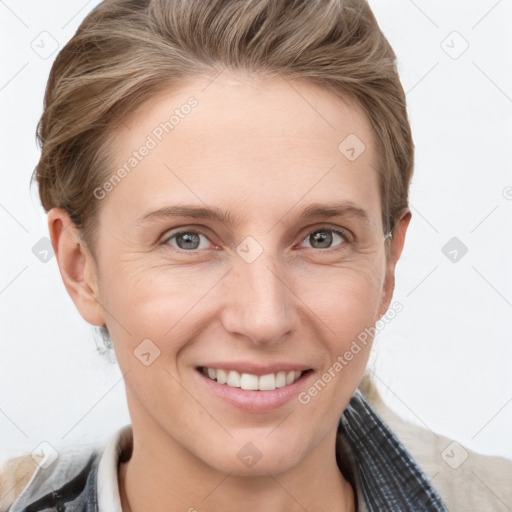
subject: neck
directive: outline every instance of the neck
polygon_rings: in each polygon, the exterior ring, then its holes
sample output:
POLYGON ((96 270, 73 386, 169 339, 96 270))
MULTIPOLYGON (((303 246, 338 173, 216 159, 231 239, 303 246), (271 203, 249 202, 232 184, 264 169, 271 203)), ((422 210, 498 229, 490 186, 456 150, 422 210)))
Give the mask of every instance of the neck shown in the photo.
POLYGON ((148 509, 154 512, 203 512, 234 512, 240 510, 240 504, 254 512, 301 512, 314 509, 329 512, 355 512, 355 498, 353 489, 338 468, 335 457, 335 446, 336 432, 332 432, 304 461, 301 466, 277 475, 236 476, 220 473, 209 466, 198 468, 197 460, 190 454, 186 455, 175 449, 172 457, 158 457, 145 442, 144 447, 139 446, 135 435, 131 458, 119 464, 118 479, 120 497, 123 512, 141 512, 148 509))

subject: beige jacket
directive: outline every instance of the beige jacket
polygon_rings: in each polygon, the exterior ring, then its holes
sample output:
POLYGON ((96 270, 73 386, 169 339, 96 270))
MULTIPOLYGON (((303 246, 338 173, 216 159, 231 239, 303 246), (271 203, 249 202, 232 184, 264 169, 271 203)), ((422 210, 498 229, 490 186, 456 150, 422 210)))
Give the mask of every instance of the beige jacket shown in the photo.
POLYGON ((471 450, 448 438, 404 420, 384 403, 375 385, 369 378, 364 378, 359 387, 364 396, 375 411, 392 430, 428 478, 450 512, 512 512, 512 461, 503 457, 482 455, 471 450))
MULTIPOLYGON (((512 461, 504 458, 479 454, 446 437, 434 433, 422 427, 407 422, 394 412, 385 404, 370 376, 364 376, 359 388, 371 406, 391 429, 409 452, 431 482, 450 512, 512 512, 512 461)), ((0 512, 6 512, 28 482, 37 467, 37 463, 29 454, 9 459, 0 472, 0 512)))

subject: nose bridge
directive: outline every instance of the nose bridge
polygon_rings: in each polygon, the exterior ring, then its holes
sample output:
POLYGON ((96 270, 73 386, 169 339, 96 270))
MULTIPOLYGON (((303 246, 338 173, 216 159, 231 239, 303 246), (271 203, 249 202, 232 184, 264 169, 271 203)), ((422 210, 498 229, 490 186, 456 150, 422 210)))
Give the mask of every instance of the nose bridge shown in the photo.
POLYGON ((235 259, 234 267, 229 284, 229 294, 230 298, 225 327, 232 332, 247 336, 255 343, 260 344, 277 342, 288 332, 292 329, 295 316, 293 309, 293 295, 289 289, 283 267, 277 259, 277 255, 269 250, 262 250, 254 259, 256 249, 254 242, 248 241, 245 247, 243 242, 236 251, 241 255, 235 259))

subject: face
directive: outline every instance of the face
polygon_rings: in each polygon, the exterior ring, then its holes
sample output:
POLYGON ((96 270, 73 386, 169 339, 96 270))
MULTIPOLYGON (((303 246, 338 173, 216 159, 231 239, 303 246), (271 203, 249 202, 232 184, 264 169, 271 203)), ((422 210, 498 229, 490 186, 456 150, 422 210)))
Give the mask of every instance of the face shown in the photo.
POLYGON ((214 80, 202 78, 153 99, 117 132, 110 148, 115 178, 96 193, 101 198, 96 268, 88 255, 84 272, 93 293, 87 298, 77 289, 70 292, 85 320, 98 325, 107 324, 123 374, 133 429, 147 442, 148 450, 178 449, 210 467, 235 474, 281 473, 313 455, 327 435, 333 432, 366 367, 371 345, 370 337, 347 362, 346 353, 361 334, 386 312, 391 296, 393 266, 386 260, 375 150, 370 126, 362 111, 312 84, 281 81, 242 80, 221 76, 214 80), (261 390, 244 390, 235 386, 278 388, 261 390), (246 454, 260 459, 251 467, 246 454), (216 382, 201 370, 208 367, 216 382))

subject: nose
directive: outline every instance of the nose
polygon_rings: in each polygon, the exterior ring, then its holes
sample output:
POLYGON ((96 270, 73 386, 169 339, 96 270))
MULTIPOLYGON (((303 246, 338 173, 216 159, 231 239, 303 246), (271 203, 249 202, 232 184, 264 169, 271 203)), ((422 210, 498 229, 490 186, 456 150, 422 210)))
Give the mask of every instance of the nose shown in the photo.
POLYGON ((228 298, 222 314, 224 328, 233 335, 247 338, 257 345, 268 345, 282 343, 286 337, 295 329, 298 319, 296 308, 297 299, 287 280, 288 273, 280 266, 276 265, 273 259, 264 252, 253 262, 249 263, 240 258, 235 262, 226 284, 228 298))

